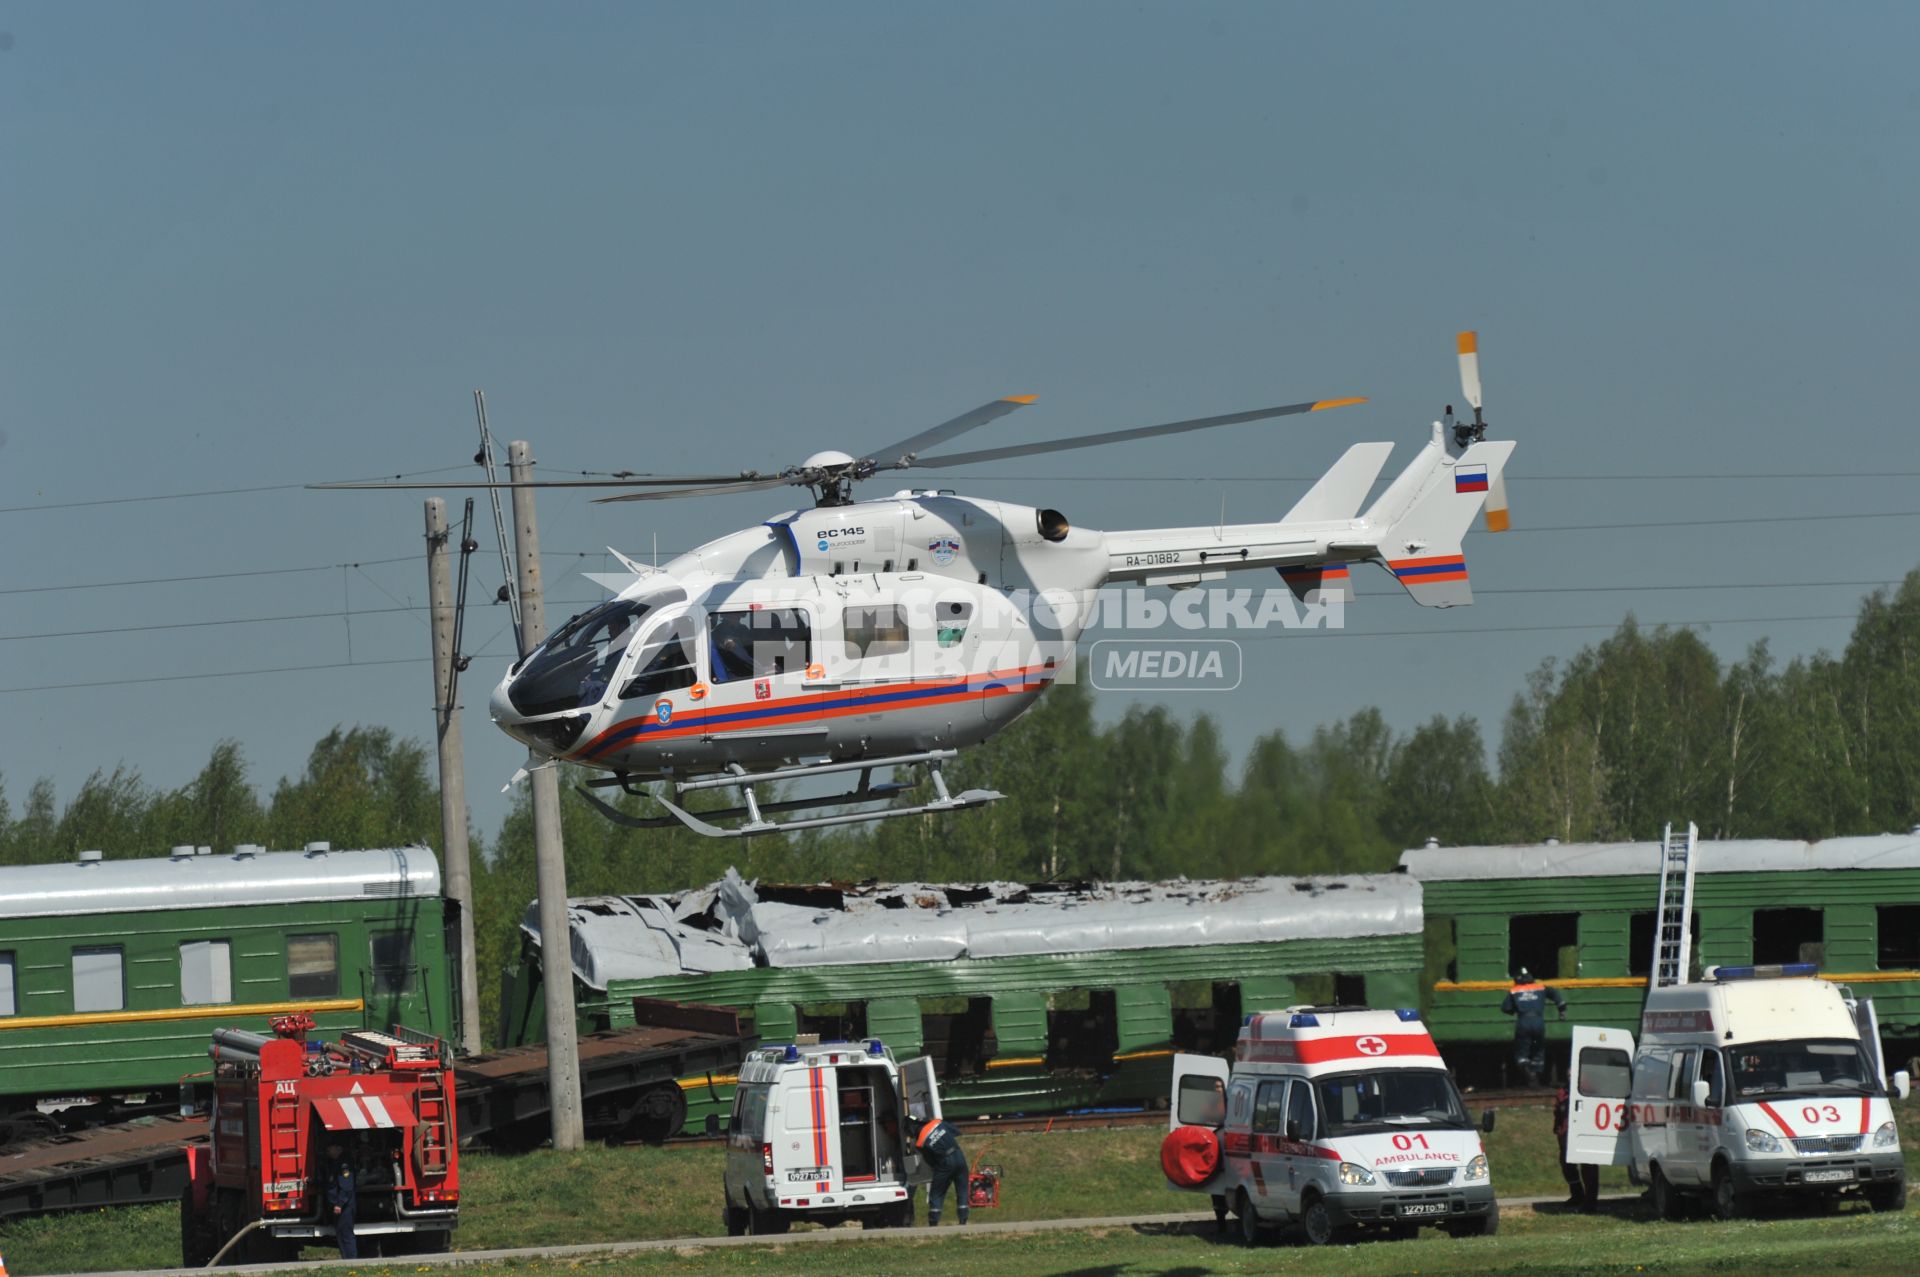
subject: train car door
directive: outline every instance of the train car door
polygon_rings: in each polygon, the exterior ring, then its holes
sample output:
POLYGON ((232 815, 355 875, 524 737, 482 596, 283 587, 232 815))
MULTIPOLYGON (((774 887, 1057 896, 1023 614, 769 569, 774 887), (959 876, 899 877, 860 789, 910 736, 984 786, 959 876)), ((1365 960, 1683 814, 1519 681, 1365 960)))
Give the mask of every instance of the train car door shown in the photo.
POLYGON ((1623 1031, 1576 1025, 1572 1031, 1571 1054, 1574 1065, 1569 1080, 1567 1161, 1575 1164, 1628 1165, 1631 1150, 1624 1136, 1633 1069, 1634 1037, 1623 1031))

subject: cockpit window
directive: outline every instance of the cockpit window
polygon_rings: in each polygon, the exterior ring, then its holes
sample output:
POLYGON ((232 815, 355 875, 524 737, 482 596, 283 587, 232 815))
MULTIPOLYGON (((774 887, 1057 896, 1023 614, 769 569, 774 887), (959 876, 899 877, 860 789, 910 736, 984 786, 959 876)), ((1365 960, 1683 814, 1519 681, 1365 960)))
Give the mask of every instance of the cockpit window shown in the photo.
POLYGON ((509 686, 509 699, 521 714, 536 715, 596 704, 603 698, 622 657, 638 634, 642 620, 651 609, 651 603, 638 600, 613 600, 570 620, 543 645, 509 686))
POLYGON ((694 648, 692 635, 680 633, 676 631, 644 667, 622 689, 620 695, 623 700, 656 696, 693 685, 697 680, 694 664, 694 648))
POLYGON ((810 659, 810 626, 805 612, 791 608, 762 608, 749 611, 714 613, 709 619, 711 677, 716 683, 802 672, 810 659))

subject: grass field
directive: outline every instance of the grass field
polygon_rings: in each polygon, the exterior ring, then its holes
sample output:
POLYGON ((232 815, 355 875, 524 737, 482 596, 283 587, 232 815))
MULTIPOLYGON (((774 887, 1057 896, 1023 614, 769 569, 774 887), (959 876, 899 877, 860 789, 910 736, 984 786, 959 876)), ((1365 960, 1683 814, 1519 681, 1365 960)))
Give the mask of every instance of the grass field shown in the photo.
MULTIPOLYGON (((537 1152, 514 1157, 464 1154, 462 1219, 455 1245, 464 1250, 720 1234, 721 1150, 714 1147, 609 1149, 596 1146, 576 1153, 537 1152)), ((1882 1238, 1903 1237, 1911 1249, 1920 1235, 1898 1230, 1914 1217, 1791 1221, 1777 1225, 1669 1226, 1524 1213, 1506 1222, 1494 1243, 1501 1267, 1546 1272, 1710 1271, 1708 1267, 1672 1268, 1674 1261, 1742 1270, 1739 1256, 1779 1241, 1803 1269, 1823 1244, 1843 1246, 1850 1259, 1877 1253, 1882 1238), (1617 1267, 1585 1267, 1579 1238, 1620 1237, 1605 1249, 1639 1256, 1617 1267), (1694 1256, 1688 1248, 1711 1235, 1717 1258, 1694 1256)), ((1207 1208, 1206 1198, 1168 1191, 1157 1168, 1158 1128, 973 1137, 967 1144, 971 1159, 996 1163, 1006 1170, 1001 1207, 976 1218, 1008 1220, 1143 1215, 1207 1208)), ((968 1273, 1071 1273, 1076 1277, 1114 1277, 1137 1272, 1236 1272, 1279 1265, 1314 1273, 1321 1258, 1296 1249, 1249 1254, 1216 1246, 1209 1237, 1074 1234, 1073 1239, 967 1240, 968 1273)), ((179 1263, 177 1207, 155 1205, 24 1220, 0 1228, 0 1250, 12 1275, 173 1266, 179 1263)), ((1556 1195, 1564 1191, 1545 1107, 1502 1110, 1487 1146, 1501 1196, 1556 1195)), ((1349 1251, 1365 1274, 1377 1251, 1400 1255, 1378 1271, 1440 1273, 1484 1270, 1472 1256, 1482 1244, 1436 1239, 1397 1246, 1365 1245, 1349 1251)), ((851 1258, 843 1249, 794 1247, 777 1252, 722 1252, 710 1257, 680 1255, 676 1264, 804 1273, 851 1258)), ((860 1251, 863 1272, 944 1272, 950 1246, 887 1242, 878 1268, 860 1251)), ((658 1272, 675 1251, 607 1262, 606 1272, 658 1272)), ((1623 1170, 1603 1171, 1603 1193, 1628 1190, 1623 1170)), ((1909 1172, 1920 1178, 1915 1149, 1908 1141, 1909 1172)), ((1886 1271, 1920 1271, 1918 1258, 1886 1271)), ((316 1247, 308 1258, 331 1257, 316 1247)))

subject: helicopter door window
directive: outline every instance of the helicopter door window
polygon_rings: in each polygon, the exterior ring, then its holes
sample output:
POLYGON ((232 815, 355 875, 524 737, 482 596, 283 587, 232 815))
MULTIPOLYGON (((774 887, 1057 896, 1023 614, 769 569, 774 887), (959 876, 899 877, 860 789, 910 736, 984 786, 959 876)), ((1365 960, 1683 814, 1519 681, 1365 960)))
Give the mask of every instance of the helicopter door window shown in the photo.
POLYGON ((909 651, 910 637, 904 611, 895 604, 847 608, 844 615, 845 652, 847 659, 900 655, 909 651))
POLYGON ((714 613, 709 622, 711 676, 716 683, 804 672, 811 657, 811 628, 806 614, 796 608, 765 608, 742 612, 714 613))
POLYGON ((972 604, 962 601, 943 601, 937 605, 936 622, 936 641, 941 648, 957 647, 964 639, 971 619, 972 604))
POLYGON ((621 692, 622 700, 655 696, 690 686, 697 681, 691 643, 688 637, 672 637, 643 669, 625 684, 621 692))

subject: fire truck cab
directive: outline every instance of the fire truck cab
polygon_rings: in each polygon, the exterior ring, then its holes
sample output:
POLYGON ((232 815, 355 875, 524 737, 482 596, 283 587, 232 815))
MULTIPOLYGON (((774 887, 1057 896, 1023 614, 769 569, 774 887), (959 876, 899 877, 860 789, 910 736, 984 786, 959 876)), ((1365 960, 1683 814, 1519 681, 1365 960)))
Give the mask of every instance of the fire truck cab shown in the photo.
POLYGON ((304 1040, 312 1018, 296 1015, 275 1019, 273 1037, 238 1029, 215 1029, 209 1052, 214 1061, 211 1142, 188 1148, 190 1179, 181 1201, 183 1263, 201 1267, 213 1260, 271 1262, 294 1259, 304 1244, 338 1244, 328 1199, 328 1144, 339 1143, 355 1169, 356 1235, 363 1257, 445 1251, 457 1221, 459 1195, 454 1080, 446 1044, 397 1026, 391 1034, 365 1030, 343 1033, 338 1044, 304 1040))
POLYGON ((1238 1217, 1244 1241, 1256 1245, 1276 1227, 1290 1226, 1314 1244, 1325 1244, 1356 1225, 1411 1237, 1421 1225, 1439 1226, 1459 1236, 1494 1233, 1498 1214, 1487 1158, 1453 1081, 1417 1011, 1300 1005, 1248 1016, 1239 1036, 1234 1064, 1213 1056, 1175 1055, 1168 1133, 1162 1152, 1163 1168, 1175 1189, 1208 1193, 1238 1217))
POLYGON ((804 1035, 798 1042, 755 1049, 741 1067, 728 1133, 724 1181, 726 1227, 730 1235, 785 1232, 795 1218, 833 1224, 857 1219, 866 1227, 908 1226, 912 1223, 916 1188, 931 1176, 910 1142, 917 1121, 942 1116, 932 1061, 924 1056, 897 1064, 882 1040, 819 1042, 804 1035))

